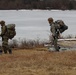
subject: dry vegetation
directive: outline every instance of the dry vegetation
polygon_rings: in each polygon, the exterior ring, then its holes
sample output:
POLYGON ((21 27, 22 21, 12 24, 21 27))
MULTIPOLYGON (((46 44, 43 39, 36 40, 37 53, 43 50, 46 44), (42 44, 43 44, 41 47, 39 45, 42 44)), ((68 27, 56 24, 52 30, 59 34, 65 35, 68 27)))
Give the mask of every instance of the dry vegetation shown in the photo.
MULTIPOLYGON (((41 44, 40 45, 39 41, 35 41, 29 42, 25 41, 21 42, 20 49, 16 41, 15 42, 14 40, 12 45, 17 48, 15 49, 13 49, 13 54, 1 54, 0 57, 0 75, 76 75, 76 51, 74 50, 67 51, 53 52, 49 52, 47 47, 46 49, 41 42, 41 44)), ((72 41, 67 41, 69 42, 64 41, 59 43, 62 45, 69 46, 76 46, 76 42, 72 41)))
POLYGON ((50 52, 45 48, 38 48, 34 49, 29 49, 25 50, 27 49, 17 50, 13 50, 13 54, 9 55, 11 54, 4 54, 0 55, 0 75, 76 75, 76 51, 72 50, 74 51, 70 51, 54 52, 50 52))

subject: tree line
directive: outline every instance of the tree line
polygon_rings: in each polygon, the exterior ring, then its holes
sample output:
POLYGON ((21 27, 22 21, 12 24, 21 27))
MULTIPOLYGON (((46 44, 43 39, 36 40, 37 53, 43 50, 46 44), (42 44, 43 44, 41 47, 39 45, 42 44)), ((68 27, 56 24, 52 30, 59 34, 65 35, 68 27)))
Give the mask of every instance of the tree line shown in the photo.
POLYGON ((0 0, 0 10, 5 10, 9 9, 7 10, 14 9, 18 9, 16 10, 21 9, 49 9, 49 10, 53 9, 57 9, 68 10, 66 9, 70 10, 74 9, 75 11, 76 7, 76 0, 0 0))

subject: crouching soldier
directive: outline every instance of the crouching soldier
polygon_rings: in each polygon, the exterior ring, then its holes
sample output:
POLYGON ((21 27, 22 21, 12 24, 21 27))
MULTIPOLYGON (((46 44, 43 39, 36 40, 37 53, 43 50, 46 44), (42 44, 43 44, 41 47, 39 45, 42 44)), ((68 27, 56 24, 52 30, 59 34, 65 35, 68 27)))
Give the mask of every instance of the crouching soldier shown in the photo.
POLYGON ((5 23, 5 21, 0 21, 1 27, 1 32, 0 36, 2 37, 2 49, 6 55, 8 51, 10 55, 11 53, 12 55, 12 51, 8 44, 8 40, 9 40, 7 31, 5 23))
POLYGON ((60 48, 57 43, 58 39, 59 37, 60 39, 60 33, 62 33, 66 30, 68 29, 68 25, 67 27, 62 20, 58 20, 54 22, 53 19, 54 18, 48 18, 48 21, 51 27, 50 30, 52 32, 51 45, 54 45, 55 50, 58 51, 59 51, 60 48))

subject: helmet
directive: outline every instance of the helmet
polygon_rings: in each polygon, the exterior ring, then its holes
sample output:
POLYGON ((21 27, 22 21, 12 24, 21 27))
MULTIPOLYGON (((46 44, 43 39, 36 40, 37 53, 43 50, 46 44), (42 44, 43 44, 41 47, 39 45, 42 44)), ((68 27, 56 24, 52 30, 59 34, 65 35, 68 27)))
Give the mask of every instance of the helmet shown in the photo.
POLYGON ((48 18, 49 23, 53 22, 53 18, 49 17, 51 18, 48 18))
POLYGON ((3 21, 0 21, 0 24, 5 24, 5 21, 1 20, 3 21))

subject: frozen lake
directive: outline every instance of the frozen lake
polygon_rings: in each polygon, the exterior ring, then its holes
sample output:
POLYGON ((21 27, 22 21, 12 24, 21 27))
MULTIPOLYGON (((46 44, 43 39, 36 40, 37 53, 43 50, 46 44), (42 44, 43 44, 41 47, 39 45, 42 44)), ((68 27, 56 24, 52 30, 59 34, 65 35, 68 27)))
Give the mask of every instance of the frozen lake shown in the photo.
POLYGON ((65 23, 69 28, 69 29, 65 31, 62 35, 65 36, 71 34, 75 36, 76 34, 76 11, 74 10, 70 11, 68 10, 64 11, 58 10, 49 10, 51 11, 47 10, 17 10, 19 11, 15 10, 0 10, 0 20, 4 20, 6 21, 6 25, 7 24, 13 23, 16 24, 16 29, 17 35, 14 37, 17 39, 19 38, 24 39, 22 38, 31 39, 35 39, 48 40, 49 38, 50 32, 50 28, 49 24, 47 20, 49 17, 53 17, 55 21, 56 20, 60 20, 60 19, 64 21, 65 23))

